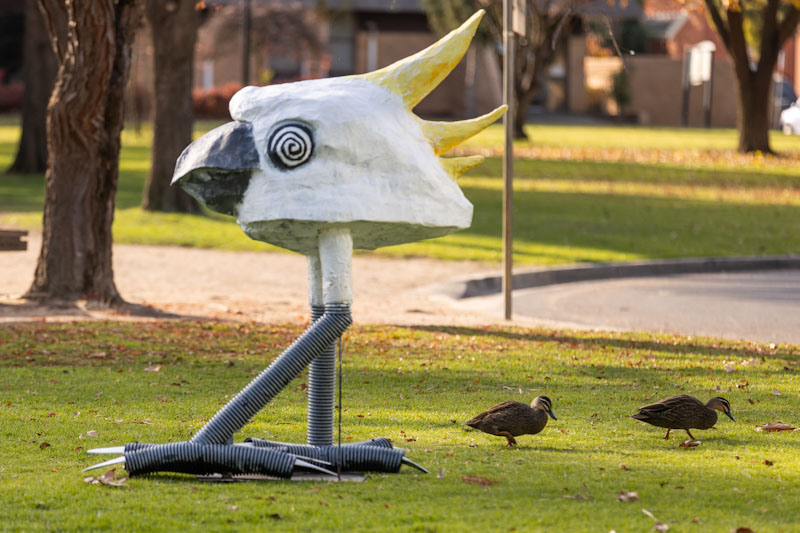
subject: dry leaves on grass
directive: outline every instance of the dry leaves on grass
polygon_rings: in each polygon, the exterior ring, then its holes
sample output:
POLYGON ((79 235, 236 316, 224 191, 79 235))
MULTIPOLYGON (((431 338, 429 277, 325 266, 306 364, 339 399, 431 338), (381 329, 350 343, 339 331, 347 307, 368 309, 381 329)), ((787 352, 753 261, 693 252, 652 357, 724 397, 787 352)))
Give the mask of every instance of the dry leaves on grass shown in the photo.
POLYGON ((127 487, 126 480, 127 482, 127 477, 117 478, 116 469, 110 469, 101 476, 97 478, 90 476, 84 478, 84 482, 94 485, 100 484, 109 486, 120 487, 127 487))
POLYGON ((476 485, 489 486, 498 483, 498 481, 490 479, 484 476, 472 474, 473 475, 464 475, 460 478, 466 483, 476 485))
POLYGON ((780 422, 772 422, 755 427, 756 431, 793 431, 796 429, 798 429, 793 426, 780 422))
POLYGON ((620 493, 616 500, 623 502, 634 502, 639 501, 639 497, 637 492, 629 491, 620 491, 620 493))
POLYGON ((696 447, 700 445, 702 441, 696 440, 686 440, 688 441, 681 442, 678 447, 683 447, 687 448, 696 447))
POLYGON ((657 519, 653 513, 646 509, 642 509, 642 513, 653 519, 655 522, 653 529, 654 531, 665 532, 669 530, 668 524, 662 522, 657 519))

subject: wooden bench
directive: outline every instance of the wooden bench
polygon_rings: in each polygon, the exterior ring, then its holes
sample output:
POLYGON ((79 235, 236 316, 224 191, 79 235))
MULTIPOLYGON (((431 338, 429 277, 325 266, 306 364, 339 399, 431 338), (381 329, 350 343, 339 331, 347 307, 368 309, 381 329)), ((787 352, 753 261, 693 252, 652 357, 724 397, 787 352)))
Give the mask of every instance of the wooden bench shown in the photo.
POLYGON ((28 235, 28 231, 24 230, 0 230, 0 251, 23 251, 27 250, 27 241, 22 239, 28 235))

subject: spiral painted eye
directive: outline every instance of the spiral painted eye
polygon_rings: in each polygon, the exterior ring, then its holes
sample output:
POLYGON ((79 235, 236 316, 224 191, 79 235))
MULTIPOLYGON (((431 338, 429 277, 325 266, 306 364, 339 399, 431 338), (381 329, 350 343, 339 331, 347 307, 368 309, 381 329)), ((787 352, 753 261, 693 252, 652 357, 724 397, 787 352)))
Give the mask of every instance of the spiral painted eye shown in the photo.
POLYGON ((281 124, 271 133, 268 142, 268 154, 273 164, 282 169, 289 170, 297 167, 305 163, 311 158, 314 147, 312 131, 307 125, 295 122, 281 124))

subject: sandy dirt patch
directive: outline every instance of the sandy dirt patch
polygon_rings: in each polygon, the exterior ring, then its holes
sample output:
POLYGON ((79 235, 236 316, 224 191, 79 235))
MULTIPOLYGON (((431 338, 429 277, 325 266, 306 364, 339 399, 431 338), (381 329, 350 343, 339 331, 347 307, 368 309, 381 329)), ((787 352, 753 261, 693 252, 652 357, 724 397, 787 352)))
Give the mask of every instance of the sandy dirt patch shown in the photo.
MULTIPOLYGON (((152 308, 159 312, 185 317, 264 322, 305 321, 308 317, 306 262, 304 256, 287 253, 259 252, 235 252, 162 246, 114 245, 115 280, 119 291, 128 302, 152 308)), ((501 321, 493 313, 458 305, 437 293, 434 287, 450 280, 467 278, 492 270, 491 265, 469 262, 446 262, 419 258, 389 259, 363 253, 355 257, 353 263, 354 292, 353 317, 359 323, 422 324, 487 324, 501 321)), ((19 299, 31 284, 40 245, 40 235, 30 235, 27 252, 0 252, 0 322, 35 320, 112 319, 135 319, 140 317, 103 308, 90 308, 86 306, 44 307, 19 299)))

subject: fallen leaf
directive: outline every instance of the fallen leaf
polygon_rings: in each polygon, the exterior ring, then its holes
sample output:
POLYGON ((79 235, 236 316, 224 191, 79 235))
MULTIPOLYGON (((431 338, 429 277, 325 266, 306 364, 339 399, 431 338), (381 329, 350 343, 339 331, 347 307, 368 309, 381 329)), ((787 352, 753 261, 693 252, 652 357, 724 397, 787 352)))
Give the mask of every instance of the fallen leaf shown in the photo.
POLYGON ((87 358, 105 359, 107 356, 106 352, 95 352, 88 354, 87 358))
POLYGON ((769 466, 773 466, 774 464, 774 462, 765 459, 763 462, 764 465, 769 466))
POLYGON ((734 372, 736 370, 734 366, 730 365, 725 365, 724 367, 724 371, 728 373, 734 372))
POLYGON ((276 513, 273 513, 267 516, 270 518, 278 520, 283 518, 282 517, 280 514, 276 513))
POLYGON ((773 390, 771 395, 778 396, 782 395, 782 393, 781 392, 777 390, 773 390))
POLYGON ((149 372, 159 372, 161 369, 161 365, 157 365, 159 364, 155 365, 152 365, 145 368, 144 371, 149 372))
POLYGON ((755 533, 753 530, 747 527, 738 527, 740 528, 732 529, 729 531, 732 533, 755 533))
POLYGON ((101 484, 109 486, 122 487, 127 487, 126 481, 128 477, 120 478, 118 479, 116 475, 116 469, 111 469, 98 478, 97 477, 97 481, 101 484))
POLYGON ((701 442, 702 441, 696 440, 686 440, 688 441, 681 442, 678 447, 687 447, 687 448, 700 446, 701 442))
POLYGON ((437 475, 438 480, 439 479, 443 479, 444 477, 444 470, 442 469, 440 469, 437 475))
POLYGON ((621 469, 627 471, 631 469, 626 465, 627 464, 622 463, 619 466, 621 469))
POLYGON ((40 449, 42 449, 52 446, 47 442, 43 442, 39 445, 40 449))
POLYGON ((661 532, 665 532, 669 530, 669 526, 665 523, 660 522, 656 522, 656 523, 653 528, 653 530, 661 532))
POLYGON ((780 422, 775 422, 757 426, 756 427, 756 431, 792 431, 796 429, 796 428, 788 424, 780 422))
POLYGON ((86 436, 93 437, 97 437, 98 435, 97 431, 95 430, 90 430, 86 432, 86 436))
POLYGON ((478 485, 489 486, 497 483, 497 480, 492 480, 486 477, 472 474, 473 475, 465 475, 461 477, 462 481, 469 484, 478 485))
POLYGON ((617 499, 618 501, 627 502, 632 502, 639 501, 638 493, 629 491, 620 491, 620 494, 617 499))

